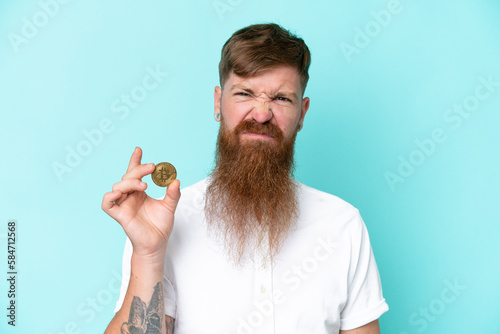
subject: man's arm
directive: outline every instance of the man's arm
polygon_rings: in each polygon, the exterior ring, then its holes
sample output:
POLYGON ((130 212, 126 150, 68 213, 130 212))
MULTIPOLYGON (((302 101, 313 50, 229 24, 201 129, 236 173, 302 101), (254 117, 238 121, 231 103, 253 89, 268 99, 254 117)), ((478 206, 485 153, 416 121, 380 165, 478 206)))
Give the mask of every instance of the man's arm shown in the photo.
POLYGON ((172 334, 174 331, 174 318, 171 317, 166 315, 165 317, 166 333, 168 334, 172 334))
MULTIPOLYGON (((175 180, 168 188, 165 197, 161 200, 152 199, 144 192, 147 186, 141 179, 154 171, 154 164, 141 164, 142 150, 136 148, 133 153, 126 173, 119 182, 115 183, 111 192, 105 194, 102 203, 102 209, 120 224, 132 243, 131 272, 127 291, 121 308, 116 314, 108 326, 105 333, 110 334, 167 334, 167 325, 165 314, 163 279, 167 244, 173 228, 175 210, 180 197, 179 181, 175 180)), ((173 321, 168 321, 170 333, 173 326, 173 321)))
POLYGON ((347 331, 342 330, 338 333, 341 334, 380 334, 379 324, 378 320, 375 320, 363 326, 350 330, 345 330, 347 331))
POLYGON ((149 259, 144 259, 133 254, 131 261, 131 275, 129 284, 122 307, 116 314, 106 329, 106 334, 117 333, 124 334, 135 333, 164 334, 173 332, 173 318, 165 316, 163 278, 163 265, 149 259))

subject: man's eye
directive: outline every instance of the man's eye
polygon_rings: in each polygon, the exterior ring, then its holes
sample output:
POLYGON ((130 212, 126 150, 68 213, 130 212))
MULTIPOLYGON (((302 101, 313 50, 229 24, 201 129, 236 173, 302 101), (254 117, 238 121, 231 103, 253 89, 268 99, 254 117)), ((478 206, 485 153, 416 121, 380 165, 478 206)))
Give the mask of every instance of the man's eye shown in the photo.
POLYGON ((243 96, 249 96, 249 94, 244 92, 239 92, 237 93, 236 94, 236 95, 243 96))
POLYGON ((284 97, 278 97, 276 98, 278 101, 282 101, 286 102, 290 101, 288 98, 284 97))

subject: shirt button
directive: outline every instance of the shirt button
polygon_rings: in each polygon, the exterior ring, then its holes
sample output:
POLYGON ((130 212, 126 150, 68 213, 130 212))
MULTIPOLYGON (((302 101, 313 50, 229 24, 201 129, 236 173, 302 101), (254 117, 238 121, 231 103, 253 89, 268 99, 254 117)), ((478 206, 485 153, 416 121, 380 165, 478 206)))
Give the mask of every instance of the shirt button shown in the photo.
POLYGON ((265 286, 262 285, 260 289, 261 293, 266 293, 266 291, 267 291, 265 286))

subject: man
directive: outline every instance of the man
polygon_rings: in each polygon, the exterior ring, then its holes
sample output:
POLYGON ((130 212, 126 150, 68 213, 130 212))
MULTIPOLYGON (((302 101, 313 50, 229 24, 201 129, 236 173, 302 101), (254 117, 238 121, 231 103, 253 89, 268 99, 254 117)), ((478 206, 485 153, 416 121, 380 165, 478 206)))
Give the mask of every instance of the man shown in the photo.
POLYGON ((357 333, 366 334, 379 333, 378 317, 388 309, 382 294, 380 280, 365 226, 357 210, 339 198, 308 187, 293 180, 293 151, 296 134, 303 126, 304 118, 309 107, 309 98, 303 97, 307 82, 311 55, 304 41, 275 24, 252 25, 235 32, 223 47, 219 69, 221 86, 214 89, 215 120, 221 123, 217 143, 215 170, 210 177, 184 189, 180 201, 179 181, 175 180, 168 188, 164 198, 156 201, 145 194, 146 184, 140 180, 154 170, 154 164, 141 164, 142 151, 136 147, 126 173, 103 198, 102 209, 122 225, 128 237, 124 254, 122 291, 114 316, 105 333, 357 333))

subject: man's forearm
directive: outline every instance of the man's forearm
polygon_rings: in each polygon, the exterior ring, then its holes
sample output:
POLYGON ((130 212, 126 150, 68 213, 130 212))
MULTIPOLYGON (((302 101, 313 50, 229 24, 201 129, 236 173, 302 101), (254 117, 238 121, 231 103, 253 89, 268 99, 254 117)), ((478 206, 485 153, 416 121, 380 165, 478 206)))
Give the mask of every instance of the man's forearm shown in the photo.
POLYGON ((122 306, 120 310, 111 321, 106 330, 105 334, 127 334, 131 333, 150 334, 166 334, 172 331, 167 331, 165 323, 165 313, 163 279, 164 262, 160 260, 139 258, 133 254, 131 261, 131 275, 126 295, 122 306))

